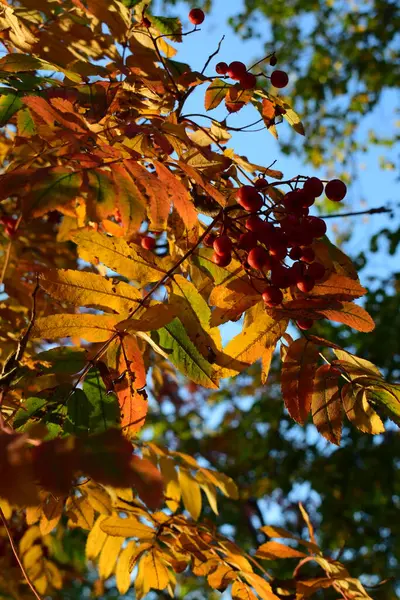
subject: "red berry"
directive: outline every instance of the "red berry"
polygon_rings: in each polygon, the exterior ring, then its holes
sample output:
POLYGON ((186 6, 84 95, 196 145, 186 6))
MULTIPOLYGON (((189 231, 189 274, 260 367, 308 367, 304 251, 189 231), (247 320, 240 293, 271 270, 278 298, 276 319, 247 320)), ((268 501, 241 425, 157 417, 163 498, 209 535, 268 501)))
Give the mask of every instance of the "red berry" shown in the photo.
POLYGON ((322 182, 319 178, 315 177, 310 177, 312 178, 307 179, 303 186, 303 190, 308 194, 315 197, 319 197, 322 193, 324 189, 324 186, 322 182))
POLYGON ((221 267, 225 267, 228 266, 231 261, 231 254, 229 253, 221 255, 216 253, 214 253, 212 257, 212 261, 216 264, 221 267))
POLYGON ((313 323, 313 320, 311 319, 298 319, 296 322, 298 327, 302 330, 306 330, 312 327, 313 323))
POLYGON ((191 23, 195 25, 199 25, 203 23, 205 16, 203 10, 202 10, 198 8, 194 8, 192 9, 191 9, 188 16, 191 23))
POLYGON ((263 204, 263 200, 262 196, 258 193, 256 188, 252 186, 246 185, 238 189, 236 194, 237 202, 245 209, 252 212, 256 212, 261 208, 263 204))
POLYGON ((252 232, 257 233, 262 233, 264 230, 264 222, 261 218, 256 215, 250 215, 247 219, 245 225, 246 229, 252 232))
POLYGON ((312 263, 315 259, 315 254, 312 248, 308 247, 302 249, 300 260, 307 263, 312 263))
POLYGON ((292 282, 295 284, 302 280, 306 273, 306 267, 303 263, 299 262, 295 262, 289 269, 292 282))
POLYGON ((216 235, 212 233, 208 233, 205 237, 203 241, 204 245, 208 247, 212 247, 215 240, 216 239, 216 235))
MULTIPOLYGON (((320 238, 324 236, 327 230, 326 223, 321 218, 310 216, 312 217, 308 217, 306 222, 307 228, 314 238, 320 238)), ((308 244, 303 244, 306 245, 308 244)))
POLYGON ((254 185, 257 189, 261 190, 266 188, 267 186, 268 188, 268 183, 265 177, 260 176, 254 183, 254 185))
POLYGON ((253 268, 257 270, 260 270, 270 264, 270 258, 268 253, 265 249, 260 246, 257 246, 250 250, 247 259, 248 264, 253 268))
POLYGON ((272 307, 281 304, 283 300, 283 295, 280 289, 274 286, 270 286, 263 292, 262 297, 263 300, 266 305, 272 307))
POLYGON ((270 245, 269 247, 269 251, 272 256, 279 260, 283 260, 286 257, 287 253, 287 247, 283 244, 281 244, 277 243, 279 244, 270 245))
POLYGON ((247 71, 246 67, 244 63, 240 61, 234 61, 229 64, 229 66, 227 72, 227 74, 230 78, 235 80, 239 80, 246 75, 247 71))
POLYGON ((325 267, 320 263, 316 262, 314 262, 308 266, 307 270, 307 274, 311 277, 317 281, 321 280, 324 276, 326 271, 325 267))
POLYGON ((269 63, 272 67, 276 65, 277 63, 277 58, 274 54, 273 56, 271 56, 269 63))
POLYGON ((256 246, 257 246, 258 239, 256 234, 252 232, 249 231, 240 235, 238 242, 238 247, 241 249, 246 250, 250 250, 256 246))
POLYGON ((232 242, 230 238, 226 235, 222 235, 218 237, 217 237, 213 243, 213 248, 216 254, 222 256, 226 254, 230 254, 232 250, 232 242))
POLYGON ((247 72, 244 76, 240 78, 240 86, 245 90, 256 88, 257 80, 254 74, 247 72))
POLYGON ((148 236, 144 236, 141 240, 141 247, 147 250, 154 250, 154 249, 156 245, 156 240, 152 237, 148 236))
POLYGON ((146 17, 144 17, 142 21, 142 25, 147 28, 150 28, 151 26, 151 21, 146 17))
POLYGON ((226 74, 228 70, 228 64, 225 62, 220 62, 216 65, 215 69, 218 74, 222 75, 226 75, 226 74))
POLYGON ((277 70, 272 72, 271 77, 271 81, 272 85, 276 88, 283 88, 288 84, 289 80, 287 73, 285 71, 277 70))
POLYGON ((347 192, 347 188, 344 182, 338 179, 333 180, 329 181, 325 188, 325 193, 328 199, 338 202, 344 199, 347 192))
POLYGON ((304 275, 297 283, 297 287, 301 292, 306 293, 310 292, 314 287, 315 285, 315 280, 311 277, 308 275, 304 275))
POLYGON ((295 246, 290 250, 289 255, 289 257, 293 260, 299 260, 303 253, 303 251, 300 247, 296 246, 295 246))

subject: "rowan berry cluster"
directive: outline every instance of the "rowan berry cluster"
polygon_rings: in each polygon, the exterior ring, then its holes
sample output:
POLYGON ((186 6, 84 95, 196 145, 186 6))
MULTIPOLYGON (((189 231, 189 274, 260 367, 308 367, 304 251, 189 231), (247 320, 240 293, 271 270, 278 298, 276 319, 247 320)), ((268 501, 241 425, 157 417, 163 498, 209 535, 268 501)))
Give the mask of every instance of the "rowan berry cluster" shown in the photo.
MULTIPOLYGON (((249 275, 251 284, 261 295, 267 307, 274 307, 280 305, 284 297, 284 290, 293 287, 304 293, 311 292, 317 282, 325 277, 325 267, 315 259, 315 255, 312 245, 315 240, 324 236, 327 229, 324 219, 309 215, 309 209, 324 190, 324 184, 319 178, 312 177, 305 180, 302 187, 296 187, 285 194, 279 204, 268 205, 265 192, 269 184, 265 178, 261 177, 252 185, 244 185, 236 190, 235 199, 245 212, 238 212, 239 216, 232 217, 228 210, 219 226, 205 237, 204 244, 214 250, 212 261, 223 268, 229 265, 233 256, 239 260, 249 275)), ((325 193, 328 198, 335 201, 341 201, 346 193, 346 186, 341 180, 332 180, 326 184, 325 193)), ((301 328, 307 328, 313 324, 306 320, 297 322, 301 328)))
MULTIPOLYGON (((246 90, 252 89, 256 86, 257 80, 256 76, 248 70, 243 62, 239 61, 232 61, 229 65, 225 62, 218 62, 215 68, 219 75, 227 76, 233 80, 239 82, 241 89, 246 90)), ((289 80, 287 73, 281 70, 276 70, 272 72, 270 79, 273 86, 277 88, 283 88, 288 84, 289 80)), ((277 61, 276 56, 272 55, 270 59, 270 65, 274 66, 277 61)))

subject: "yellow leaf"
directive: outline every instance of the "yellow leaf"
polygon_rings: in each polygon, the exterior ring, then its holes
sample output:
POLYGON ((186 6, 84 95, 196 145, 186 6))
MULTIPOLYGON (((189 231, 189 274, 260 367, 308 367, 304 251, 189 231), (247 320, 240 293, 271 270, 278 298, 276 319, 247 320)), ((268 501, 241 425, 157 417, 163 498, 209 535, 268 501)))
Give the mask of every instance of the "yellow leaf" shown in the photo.
POLYGON ((312 525, 311 521, 307 512, 304 508, 301 502, 299 502, 299 508, 303 518, 307 526, 311 542, 316 545, 315 535, 314 534, 314 529, 312 525))
POLYGON ((313 296, 334 295, 337 299, 350 300, 354 298, 358 298, 366 294, 367 290, 355 279, 336 273, 331 273, 328 278, 322 282, 317 282, 310 295, 313 296))
POLYGON ((181 489, 183 502, 186 509, 195 521, 200 516, 202 501, 200 487, 198 483, 187 469, 181 468, 179 470, 179 482, 181 489))
POLYGON ((257 600, 257 598, 248 585, 240 581, 234 581, 231 592, 232 598, 234 600, 257 600))
POLYGON ((158 329, 166 325, 177 316, 177 313, 175 307, 169 304, 157 303, 149 307, 139 310, 134 316, 119 323, 117 329, 121 331, 127 331, 131 332, 140 331, 149 331, 158 329))
POLYGON ((274 348, 278 340, 285 331, 287 324, 287 320, 283 320, 277 321, 265 311, 264 303, 260 302, 249 310, 246 316, 242 332, 237 335, 227 344, 219 358, 218 363, 224 368, 222 372, 224 376, 233 375, 244 370, 260 358, 266 348, 274 348))
POLYGON ((100 553, 106 541, 107 537, 107 533, 102 530, 100 526, 102 522, 106 519, 106 515, 100 515, 97 519, 93 527, 90 531, 87 538, 86 545, 86 556, 88 560, 96 558, 100 553))
POLYGON ((82 338, 90 342, 103 342, 109 339, 115 332, 115 326, 120 321, 120 317, 116 316, 111 316, 88 314, 57 314, 39 318, 35 322, 31 334, 32 339, 42 338, 43 339, 54 339, 66 337, 77 337, 82 338))
POLYGON ((206 495, 211 508, 216 515, 218 515, 217 494, 215 486, 209 482, 205 480, 205 478, 201 471, 196 472, 196 479, 200 485, 201 489, 205 492, 206 495))
POLYGON ((41 536, 39 526, 35 525, 30 527, 29 527, 22 537, 19 543, 19 552, 21 556, 28 551, 33 545, 41 536))
POLYGON ((366 389, 348 382, 343 387, 341 391, 343 406, 345 413, 348 418, 359 430, 373 435, 383 433, 385 428, 381 419, 368 401, 367 393, 366 389))
POLYGON ((306 554, 295 549, 280 543, 271 541, 263 544, 259 547, 256 553, 256 557, 268 560, 272 560, 288 558, 303 558, 307 556, 306 554))
POLYGON ((78 497, 70 496, 67 501, 66 506, 66 514, 69 518, 68 525, 71 527, 79 527, 85 529, 91 530, 94 523, 94 511, 86 496, 82 496, 78 497))
POLYGON ((165 486, 165 498, 167 507, 173 512, 175 512, 179 505, 181 497, 181 490, 179 485, 178 476, 173 460, 167 457, 160 457, 159 461, 159 465, 165 486))
POLYGON ((250 583, 262 600, 279 600, 277 596, 273 593, 270 584, 261 577, 255 573, 251 573, 245 572, 242 576, 250 583))
POLYGON ((62 589, 63 585, 63 581, 61 573, 54 563, 48 560, 44 560, 44 573, 45 571, 47 581, 51 584, 51 586, 58 590, 62 589))
POLYGON ((111 309, 118 313, 127 313, 136 309, 141 298, 139 290, 124 282, 113 282, 98 274, 81 271, 67 270, 50 270, 40 275, 40 286, 52 297, 62 301, 68 302, 77 306, 93 306, 107 309, 111 309))
POLYGON ((244 312, 256 304, 260 302, 260 295, 250 284, 244 275, 243 279, 238 277, 230 280, 227 284, 219 285, 213 288, 209 298, 209 303, 215 307, 212 313, 211 325, 218 326, 231 320, 236 320, 244 312))
POLYGON ((110 515, 112 511, 112 503, 111 498, 104 488, 91 482, 90 482, 83 488, 87 496, 88 500, 94 510, 101 514, 110 515))
POLYGON ((50 494, 46 499, 43 507, 39 526, 41 533, 43 536, 51 532, 58 523, 61 517, 64 505, 64 498, 56 498, 50 494))
POLYGON ((169 577, 168 570, 162 560, 159 552, 154 548, 153 548, 143 556, 140 562, 141 568, 143 569, 149 588, 159 590, 165 589, 169 583, 169 577))
POLYGON ((261 382, 264 386, 267 382, 268 378, 274 349, 273 347, 269 347, 271 348, 266 348, 263 353, 261 359, 262 363, 261 378, 261 382))
POLYGON ((112 270, 123 275, 128 279, 132 281, 136 281, 141 285, 157 281, 166 273, 165 269, 157 265, 157 258, 149 252, 144 251, 135 248, 133 244, 128 244, 124 239, 110 237, 93 230, 81 230, 73 234, 73 239, 78 246, 78 251, 80 258, 92 263, 98 261, 102 263, 112 270))
POLYGON ((116 516, 111 516, 102 521, 100 525, 101 529, 106 533, 111 536, 136 537, 141 540, 152 540, 155 534, 154 530, 150 527, 141 523, 139 520, 132 516, 127 518, 123 518, 116 516))
POLYGON ((211 587, 220 591, 224 591, 228 586, 234 578, 235 580, 239 573, 229 565, 224 564, 220 564, 213 572, 208 575, 207 579, 208 583, 211 587))
POLYGON ((12 509, 10 505, 7 501, 7 500, 0 498, 0 507, 2 511, 4 516, 7 520, 11 517, 12 513, 12 509))
POLYGON ((116 583, 118 591, 121 595, 126 594, 130 586, 131 582, 131 573, 130 566, 131 558, 135 555, 137 550, 137 546, 135 542, 131 541, 122 551, 118 560, 115 573, 116 575, 116 583))
POLYGON ((110 535, 107 539, 102 549, 100 554, 98 566, 99 574, 102 579, 107 579, 112 574, 119 554, 121 549, 122 544, 126 538, 122 537, 111 537, 110 535))
POLYGON ((239 499, 238 490, 237 486, 233 480, 229 477, 222 473, 214 471, 201 467, 200 470, 210 482, 214 484, 224 495, 233 499, 239 499))

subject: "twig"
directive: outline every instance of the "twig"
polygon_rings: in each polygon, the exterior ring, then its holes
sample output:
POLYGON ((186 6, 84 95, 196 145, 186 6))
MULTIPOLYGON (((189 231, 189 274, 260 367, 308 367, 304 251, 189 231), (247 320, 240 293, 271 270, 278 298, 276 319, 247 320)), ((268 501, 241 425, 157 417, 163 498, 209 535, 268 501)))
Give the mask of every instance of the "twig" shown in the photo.
POLYGON ((382 206, 383 207, 369 209, 364 211, 357 211, 345 213, 330 214, 321 216, 319 217, 322 219, 341 217, 345 217, 363 215, 369 215, 381 213, 389 213, 393 214, 393 209, 382 206))
POLYGON ((202 70, 201 73, 203 75, 205 71, 213 57, 217 55, 219 53, 222 43, 225 38, 225 35, 223 35, 219 42, 216 50, 210 55, 206 61, 202 70))
POLYGON ((27 583, 32 591, 34 595, 37 600, 42 600, 41 596, 37 592, 26 571, 19 556, 13 539, 11 533, 9 529, 8 523, 3 512, 2 508, 0 506, 0 518, 2 522, 8 536, 13 553, 16 560, 27 583))

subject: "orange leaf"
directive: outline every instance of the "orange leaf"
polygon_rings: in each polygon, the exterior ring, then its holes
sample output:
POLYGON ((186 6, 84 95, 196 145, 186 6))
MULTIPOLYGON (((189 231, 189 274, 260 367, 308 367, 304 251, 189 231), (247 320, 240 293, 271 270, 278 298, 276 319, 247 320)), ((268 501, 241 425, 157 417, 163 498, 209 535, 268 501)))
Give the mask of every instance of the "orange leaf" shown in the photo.
POLYGON ((147 506, 153 510, 155 510, 161 506, 164 496, 164 483, 160 472, 149 460, 141 458, 137 456, 133 456, 131 460, 131 466, 133 473, 133 484, 137 491, 140 497, 147 506))
POLYGON ((342 425, 342 405, 338 385, 338 380, 341 373, 329 365, 323 365, 316 371, 312 399, 312 415, 314 423, 321 434, 332 443, 339 445, 341 437, 342 425))
POLYGON ((158 177, 165 188, 168 194, 183 222, 188 229, 190 229, 198 222, 197 212, 194 207, 192 199, 188 191, 179 178, 174 174, 162 163, 155 161, 154 164, 158 177))
POLYGON ((339 310, 333 309, 320 310, 321 315, 333 321, 343 323, 361 332, 370 332, 375 328, 375 324, 373 320, 366 310, 361 307, 350 302, 341 302, 342 306, 339 310))
POLYGON ((354 298, 358 298, 366 294, 367 290, 356 280, 337 273, 331 273, 329 277, 322 282, 317 283, 310 294, 311 297, 317 296, 330 295, 335 296, 336 299, 350 300, 354 298))
POLYGON ((299 338, 292 343, 288 349, 282 365, 281 386, 284 403, 291 417, 300 424, 304 424, 310 411, 312 398, 313 384, 313 378, 317 368, 317 361, 319 352, 317 347, 304 338, 299 338))
POLYGON ((307 556, 306 554, 286 545, 282 544, 278 542, 269 541, 261 545, 256 552, 256 557, 268 560, 272 560, 288 558, 303 558, 307 556))
POLYGON ((138 162, 130 161, 125 164, 133 176, 136 184, 144 195, 148 197, 148 213, 150 220, 152 229, 157 230, 165 230, 171 204, 171 198, 164 184, 160 181, 158 177, 143 167, 138 162))

